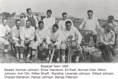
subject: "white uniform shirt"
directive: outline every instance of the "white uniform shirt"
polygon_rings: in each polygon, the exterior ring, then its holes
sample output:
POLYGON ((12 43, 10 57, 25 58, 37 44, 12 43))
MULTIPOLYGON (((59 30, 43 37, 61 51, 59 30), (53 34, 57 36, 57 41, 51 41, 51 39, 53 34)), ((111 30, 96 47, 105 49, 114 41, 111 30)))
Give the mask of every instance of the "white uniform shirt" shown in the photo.
POLYGON ((37 39, 39 43, 42 43, 43 40, 46 39, 46 41, 49 45, 51 43, 50 40, 50 33, 49 29, 45 28, 41 29, 42 30, 38 29, 37 29, 35 34, 36 34, 37 39))
POLYGON ((19 27, 19 29, 15 26, 13 27, 12 27, 11 31, 12 39, 16 41, 18 41, 20 36, 20 33, 22 26, 19 27))
POLYGON ((35 28, 32 26, 29 27, 31 28, 26 28, 26 26, 24 27, 22 27, 20 34, 21 41, 22 40, 26 40, 24 39, 29 38, 31 40, 33 40, 35 35, 35 28))
POLYGON ((57 30, 54 34, 52 31, 52 29, 50 35, 50 40, 56 43, 54 44, 57 45, 61 44, 61 37, 62 39, 61 35, 62 35, 60 30, 57 30))
POLYGON ((115 35, 114 31, 111 30, 109 33, 104 33, 100 35, 100 42, 104 42, 105 44, 109 44, 113 45, 115 42, 115 35))
POLYGON ((54 17, 46 18, 48 17, 44 18, 43 23, 44 21, 45 28, 49 29, 50 31, 55 23, 55 18, 54 17))
POLYGON ((62 42, 66 42, 69 36, 72 35, 73 36, 72 40, 76 40, 77 38, 77 43, 80 44, 82 39, 82 37, 80 33, 77 29, 78 28, 74 27, 73 28, 72 27, 70 31, 69 31, 65 29, 62 33, 63 34, 62 38, 62 42))
POLYGON ((10 27, 8 25, 4 26, 5 25, 0 24, 0 37, 3 37, 11 31, 10 27))
POLYGON ((100 28, 99 22, 98 21, 96 17, 94 17, 91 19, 90 20, 87 16, 87 18, 85 18, 80 26, 80 28, 83 28, 85 30, 90 30, 94 31, 96 28, 100 28))

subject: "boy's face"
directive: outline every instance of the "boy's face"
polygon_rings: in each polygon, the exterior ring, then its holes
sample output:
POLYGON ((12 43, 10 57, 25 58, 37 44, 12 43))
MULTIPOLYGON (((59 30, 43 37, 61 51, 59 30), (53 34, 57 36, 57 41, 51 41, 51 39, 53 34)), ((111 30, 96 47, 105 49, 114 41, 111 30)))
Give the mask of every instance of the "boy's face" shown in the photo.
POLYGON ((3 25, 7 25, 7 20, 5 19, 2 21, 3 25))
POLYGON ((55 32, 59 29, 57 27, 52 27, 53 32, 55 32))
POLYGON ((72 23, 71 25, 71 23, 67 23, 66 25, 66 29, 70 31, 72 23))
POLYGON ((32 10, 29 10, 28 13, 29 15, 33 14, 32 10))
POLYGON ((62 16, 65 21, 67 18, 67 14, 65 14, 63 15, 62 16))
POLYGON ((113 28, 109 26, 108 28, 108 32, 110 32, 112 29, 113 28))
POLYGON ((108 19, 108 22, 111 23, 113 22, 113 19, 108 19))
POLYGON ((44 23, 40 23, 39 25, 39 29, 43 29, 44 27, 44 23))
POLYGON ((20 26, 21 25, 21 21, 17 21, 16 24, 16 26, 20 26))
POLYGON ((106 26, 107 32, 110 32, 112 29, 112 24, 110 23, 109 23, 107 28, 106 26))
POLYGON ((30 28, 30 21, 27 21, 26 23, 26 27, 29 28, 30 28))
POLYGON ((90 19, 93 15, 93 13, 92 12, 88 12, 88 16, 90 19))
POLYGON ((50 17, 52 13, 51 12, 47 12, 47 16, 50 17))

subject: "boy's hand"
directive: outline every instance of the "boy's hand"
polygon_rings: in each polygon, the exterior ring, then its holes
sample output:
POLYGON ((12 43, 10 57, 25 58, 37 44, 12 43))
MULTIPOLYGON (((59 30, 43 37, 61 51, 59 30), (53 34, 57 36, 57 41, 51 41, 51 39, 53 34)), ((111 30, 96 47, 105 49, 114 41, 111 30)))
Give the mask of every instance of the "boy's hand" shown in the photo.
POLYGON ((29 40, 29 38, 24 38, 27 40, 29 40))
POLYGON ((108 45, 108 43, 104 42, 100 42, 103 44, 108 45))
POLYGON ((8 38, 6 36, 2 37, 6 40, 8 40, 8 38))

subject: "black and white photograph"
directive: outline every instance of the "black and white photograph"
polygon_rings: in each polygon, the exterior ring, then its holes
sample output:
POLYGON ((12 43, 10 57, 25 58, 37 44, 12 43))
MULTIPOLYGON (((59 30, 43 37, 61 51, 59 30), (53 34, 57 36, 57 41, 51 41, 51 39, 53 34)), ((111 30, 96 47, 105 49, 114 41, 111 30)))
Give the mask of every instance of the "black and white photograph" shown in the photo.
POLYGON ((116 0, 0 0, 0 63, 48 63, 79 63, 117 63, 118 61, 118 1, 116 0))

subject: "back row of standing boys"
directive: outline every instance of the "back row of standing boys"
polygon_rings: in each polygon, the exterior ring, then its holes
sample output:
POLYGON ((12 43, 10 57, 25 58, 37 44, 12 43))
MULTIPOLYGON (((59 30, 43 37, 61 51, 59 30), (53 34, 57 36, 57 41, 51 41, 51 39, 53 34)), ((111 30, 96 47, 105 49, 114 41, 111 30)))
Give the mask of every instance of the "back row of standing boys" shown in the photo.
MULTIPOLYGON (((47 17, 42 20, 44 21, 40 21, 38 22, 37 18, 33 15, 32 11, 29 7, 27 10, 27 14, 28 14, 26 18, 25 17, 26 23, 26 25, 25 26, 21 26, 21 21, 20 19, 16 19, 15 24, 15 26, 10 29, 6 22, 8 20, 4 19, 2 20, 3 24, 1 25, 0 26, 1 27, 0 32, 0 41, 2 41, 4 45, 4 53, 7 53, 8 51, 9 40, 8 35, 10 33, 12 37, 12 40, 10 40, 10 44, 11 43, 15 45, 15 50, 17 59, 21 61, 19 62, 23 62, 23 58, 24 50, 27 46, 28 48, 27 62, 31 61, 30 60, 31 55, 32 55, 32 59, 36 58, 35 57, 36 51, 37 53, 37 47, 40 51, 43 47, 44 50, 42 51, 46 52, 46 60, 50 61, 49 60, 49 48, 52 47, 52 48, 55 47, 57 51, 57 57, 56 61, 59 62, 65 62, 66 60, 65 51, 67 47, 67 41, 71 39, 72 41, 73 39, 72 45, 78 49, 80 49, 80 45, 82 40, 82 37, 80 33, 77 29, 78 28, 74 27, 73 23, 70 18, 69 20, 66 12, 63 12, 62 15, 63 19, 58 22, 58 24, 55 24, 55 18, 51 16, 52 12, 51 10, 47 10, 47 17), (60 56, 60 51, 61 53, 61 57, 60 56), (60 61, 60 57, 61 59, 60 61)), ((100 29, 103 33, 103 30, 99 24, 99 23, 96 17, 93 17, 93 11, 91 10, 89 10, 87 11, 88 17, 84 19, 82 23, 79 27, 86 30, 90 30, 92 31, 91 35, 93 36, 94 45, 96 48, 97 44, 97 35, 96 28, 100 29)), ((107 39, 100 38, 102 39, 102 43, 104 44, 107 42, 108 43, 114 44, 115 40, 115 34, 114 32, 109 34, 109 37, 106 37, 107 39), (111 39, 110 41, 108 40, 111 39)), ((76 57, 76 62, 80 61, 79 60, 79 54, 77 54, 76 57)), ((111 24, 110 29, 112 26, 111 24)), ((109 45, 110 44, 105 44, 107 45, 109 45)), ((112 17, 114 16, 109 16, 112 17)), ((115 22, 114 24, 116 24, 115 22)))

